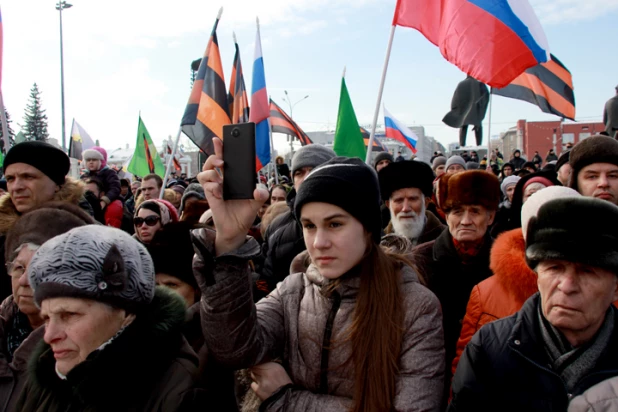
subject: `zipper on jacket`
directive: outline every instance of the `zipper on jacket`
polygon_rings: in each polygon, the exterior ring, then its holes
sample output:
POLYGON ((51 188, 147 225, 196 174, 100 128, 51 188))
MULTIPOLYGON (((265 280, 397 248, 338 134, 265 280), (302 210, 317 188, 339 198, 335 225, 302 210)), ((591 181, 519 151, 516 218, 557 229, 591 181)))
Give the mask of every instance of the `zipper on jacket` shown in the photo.
POLYGON ((332 294, 332 306, 325 326, 325 330, 323 340, 321 356, 321 363, 320 382, 319 393, 324 394, 328 394, 328 380, 329 358, 329 349, 331 342, 333 324, 337 313, 341 304, 341 295, 335 291, 332 294))

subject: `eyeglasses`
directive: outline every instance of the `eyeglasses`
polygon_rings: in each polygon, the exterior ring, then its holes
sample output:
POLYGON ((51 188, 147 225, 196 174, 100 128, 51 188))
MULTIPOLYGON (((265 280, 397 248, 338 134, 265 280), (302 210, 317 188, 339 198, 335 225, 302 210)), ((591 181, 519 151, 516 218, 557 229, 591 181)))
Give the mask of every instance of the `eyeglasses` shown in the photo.
POLYGON ((145 218, 137 217, 134 218, 134 225, 137 227, 141 227, 144 222, 148 226, 154 226, 159 222, 160 218, 159 216, 150 215, 145 218))

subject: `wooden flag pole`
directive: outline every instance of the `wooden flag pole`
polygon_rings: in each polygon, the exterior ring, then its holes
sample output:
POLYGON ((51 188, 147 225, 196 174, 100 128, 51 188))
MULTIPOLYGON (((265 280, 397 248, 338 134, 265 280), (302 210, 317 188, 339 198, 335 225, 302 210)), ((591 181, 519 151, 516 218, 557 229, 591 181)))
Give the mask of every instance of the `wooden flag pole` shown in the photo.
POLYGON ((176 153, 182 129, 180 126, 172 149, 172 152, 168 160, 165 175, 163 181, 163 185, 162 185, 159 198, 163 200, 164 193, 171 170, 172 165, 174 157, 176 153))
POLYGON ((3 143, 4 141, 3 148, 3 152, 6 156, 10 148, 10 141, 8 133, 8 128, 6 115, 5 108, 3 100, 2 92, 0 90, 0 114, 2 123, 3 143))
POLYGON ((372 125, 368 146, 366 158, 366 163, 371 166, 371 157, 373 146, 375 139, 375 134, 382 98, 389 61, 396 27, 397 26, 393 25, 391 31, 386 53, 382 76, 379 88, 377 101, 372 125))

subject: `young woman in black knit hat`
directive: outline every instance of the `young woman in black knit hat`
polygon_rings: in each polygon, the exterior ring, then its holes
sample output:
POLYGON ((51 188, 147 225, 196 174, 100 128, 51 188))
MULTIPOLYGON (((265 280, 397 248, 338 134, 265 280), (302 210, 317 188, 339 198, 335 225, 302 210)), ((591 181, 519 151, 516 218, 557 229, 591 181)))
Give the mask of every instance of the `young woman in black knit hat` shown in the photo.
POLYGON ((312 171, 300 187, 295 202, 295 214, 302 224, 304 239, 312 263, 306 271, 289 276, 269 295, 255 305, 251 297, 247 260, 260 250, 256 241, 245 236, 257 211, 269 193, 256 189, 253 200, 222 201, 222 178, 214 168, 223 168, 222 142, 215 138, 215 154, 209 158, 199 176, 212 210, 217 231, 200 230, 195 238, 199 256, 194 267, 202 293, 202 323, 207 346, 218 360, 234 368, 252 367, 252 388, 263 401, 261 410, 345 411, 435 410, 440 408, 444 367, 443 336, 439 304, 434 295, 421 285, 416 274, 402 257, 385 253, 380 247, 380 193, 375 171, 357 159, 335 158, 312 171), (282 363, 271 363, 278 358, 282 363))

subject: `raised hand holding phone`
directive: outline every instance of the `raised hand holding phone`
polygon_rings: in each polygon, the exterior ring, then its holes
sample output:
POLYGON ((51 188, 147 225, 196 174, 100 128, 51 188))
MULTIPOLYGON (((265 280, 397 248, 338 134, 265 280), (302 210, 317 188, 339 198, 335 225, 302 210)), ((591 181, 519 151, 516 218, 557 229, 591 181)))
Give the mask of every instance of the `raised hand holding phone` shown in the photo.
POLYGON ((198 180, 203 187, 213 216, 213 220, 216 230, 215 250, 217 256, 236 250, 245 242, 245 238, 261 206, 269 197, 268 191, 263 189, 254 189, 253 194, 253 199, 237 199, 223 200, 223 182, 225 178, 223 174, 224 166, 223 154, 224 144, 219 138, 213 138, 213 142, 215 153, 208 158, 203 167, 203 171, 198 176, 198 180))

